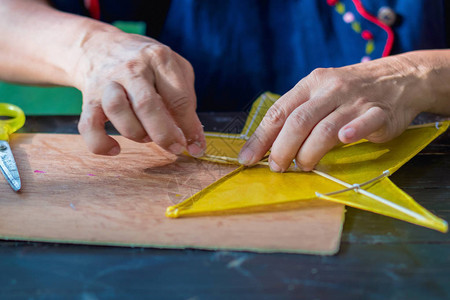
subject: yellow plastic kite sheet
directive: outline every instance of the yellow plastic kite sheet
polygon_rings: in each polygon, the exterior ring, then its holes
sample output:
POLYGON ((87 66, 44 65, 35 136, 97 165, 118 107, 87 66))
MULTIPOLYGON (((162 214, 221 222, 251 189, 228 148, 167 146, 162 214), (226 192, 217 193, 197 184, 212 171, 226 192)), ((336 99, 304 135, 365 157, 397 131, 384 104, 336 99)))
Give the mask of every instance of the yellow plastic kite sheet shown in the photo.
MULTIPOLYGON (((284 209, 294 202, 320 198, 395 218, 443 232, 447 232, 448 226, 446 221, 437 217, 421 206, 386 177, 392 174, 439 135, 447 130, 450 122, 443 122, 410 127, 401 135, 390 142, 378 144, 364 140, 351 144, 337 146, 322 159, 313 172, 303 172, 291 168, 287 173, 273 173, 264 163, 251 167, 240 166, 234 171, 182 202, 167 209, 166 216, 174 218, 188 216, 196 216, 221 213, 246 213, 254 211, 276 209, 280 207, 284 209)), ((241 134, 207 133, 207 150, 204 159, 221 163, 230 163, 238 165, 237 158, 239 151, 247 139, 254 131, 270 106, 278 99, 277 95, 266 93, 255 101, 241 134)))

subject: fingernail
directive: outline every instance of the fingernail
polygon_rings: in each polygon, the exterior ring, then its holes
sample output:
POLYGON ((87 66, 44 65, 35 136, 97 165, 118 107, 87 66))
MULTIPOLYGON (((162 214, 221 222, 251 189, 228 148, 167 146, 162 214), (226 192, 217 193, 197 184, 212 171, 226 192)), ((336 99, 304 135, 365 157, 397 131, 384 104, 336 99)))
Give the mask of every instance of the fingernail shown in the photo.
POLYGON ((270 168, 272 172, 281 172, 282 170, 274 160, 270 160, 269 165, 270 168))
POLYGON ((112 148, 108 151, 107 155, 114 156, 119 154, 120 152, 120 147, 116 146, 112 148))
POLYGON ((354 128, 350 127, 351 128, 347 128, 343 130, 343 134, 345 138, 349 139, 353 139, 355 137, 355 133, 356 133, 354 128))
POLYGON ((248 149, 245 149, 239 153, 238 160, 240 164, 245 165, 249 165, 252 161, 254 156, 252 151, 248 149))
POLYGON ((201 148, 201 146, 200 142, 195 142, 189 145, 188 145, 187 149, 190 155, 191 155, 194 157, 200 157, 204 155, 204 149, 201 148))
POLYGON ((181 154, 183 151, 183 147, 182 145, 178 143, 175 143, 168 147, 168 149, 169 151, 174 154, 177 155, 181 154))

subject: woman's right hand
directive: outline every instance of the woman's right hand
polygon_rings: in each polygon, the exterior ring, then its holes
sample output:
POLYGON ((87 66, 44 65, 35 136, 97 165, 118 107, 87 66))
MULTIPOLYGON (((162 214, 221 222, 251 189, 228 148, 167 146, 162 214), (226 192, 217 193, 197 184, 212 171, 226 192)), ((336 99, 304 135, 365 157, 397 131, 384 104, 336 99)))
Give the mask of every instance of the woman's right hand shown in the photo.
POLYGON ((121 147, 114 139, 106 134, 104 123, 110 121, 122 136, 137 142, 147 142, 152 141, 174 154, 180 154, 185 148, 192 156, 201 156, 205 148, 205 140, 202 126, 196 114, 196 98, 194 88, 194 72, 189 62, 166 46, 148 37, 125 33, 113 27, 101 28, 85 35, 79 45, 83 53, 80 57, 74 71, 75 81, 74 85, 82 91, 83 101, 82 112, 78 126, 80 132, 91 152, 104 155, 118 155, 121 147))

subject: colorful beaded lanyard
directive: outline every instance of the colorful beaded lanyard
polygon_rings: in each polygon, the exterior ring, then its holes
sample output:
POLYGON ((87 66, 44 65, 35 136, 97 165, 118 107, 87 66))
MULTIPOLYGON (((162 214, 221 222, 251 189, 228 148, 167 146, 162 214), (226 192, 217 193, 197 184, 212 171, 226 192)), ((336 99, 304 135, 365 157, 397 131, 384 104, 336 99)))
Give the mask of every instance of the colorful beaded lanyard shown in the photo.
MULTIPOLYGON (((362 29, 360 22, 356 21, 354 15, 351 11, 347 11, 344 3, 338 0, 326 0, 328 5, 334 6, 336 12, 342 15, 343 21, 348 24, 350 24, 351 28, 365 40, 366 40, 365 53, 366 55, 362 57, 361 62, 365 62, 371 60, 370 56, 373 52, 375 48, 374 37, 371 31, 362 29)), ((385 45, 382 53, 382 57, 388 56, 390 54, 394 40, 394 35, 392 29, 388 26, 366 11, 360 0, 352 0, 353 3, 357 11, 363 18, 376 25, 382 29, 387 33, 387 37, 385 45)))

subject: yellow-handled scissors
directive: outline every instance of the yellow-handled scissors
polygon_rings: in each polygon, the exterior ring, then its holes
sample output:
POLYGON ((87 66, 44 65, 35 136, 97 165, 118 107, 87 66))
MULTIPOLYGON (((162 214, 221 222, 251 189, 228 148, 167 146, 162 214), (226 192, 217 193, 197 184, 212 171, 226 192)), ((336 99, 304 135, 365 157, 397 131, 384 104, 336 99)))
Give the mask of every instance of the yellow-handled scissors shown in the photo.
POLYGON ((15 192, 19 191, 21 187, 21 182, 16 163, 9 144, 9 136, 23 126, 25 122, 25 116, 23 111, 18 107, 14 105, 6 103, 0 103, 0 115, 3 119, 0 119, 0 168, 6 179, 15 192))

